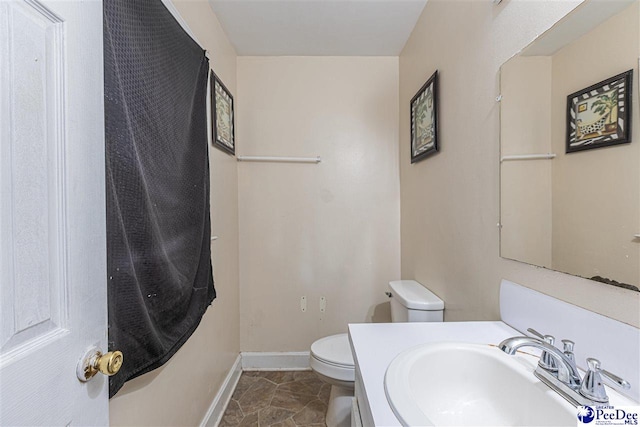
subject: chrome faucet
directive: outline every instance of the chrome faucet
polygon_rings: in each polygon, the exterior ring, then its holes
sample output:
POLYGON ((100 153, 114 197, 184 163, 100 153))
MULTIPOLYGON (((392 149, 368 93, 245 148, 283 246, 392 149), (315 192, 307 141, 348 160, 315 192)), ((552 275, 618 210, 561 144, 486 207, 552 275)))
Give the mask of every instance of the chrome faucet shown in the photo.
POLYGON ((589 366, 589 370, 583 381, 576 366, 573 351, 574 343, 569 340, 563 340, 564 349, 560 350, 553 345, 554 337, 547 335, 543 335, 532 329, 527 330, 538 337, 519 336, 506 339, 499 344, 499 348, 507 354, 514 355, 520 347, 532 347, 540 349, 542 353, 534 374, 540 380, 575 406, 589 406, 609 402, 604 387, 601 383, 601 376, 610 380, 619 386, 626 389, 630 388, 630 383, 606 371, 600 370, 599 361, 592 359, 587 359, 589 366))
POLYGON ((545 353, 541 358, 548 359, 548 356, 554 360, 555 370, 547 368, 550 364, 545 361, 540 361, 536 370, 536 375, 540 370, 546 373, 554 373, 558 380, 567 385, 573 388, 579 388, 581 384, 580 379, 580 375, 571 360, 561 351, 554 346, 544 341, 534 337, 521 336, 507 339, 500 343, 499 348, 507 354, 514 355, 519 348, 524 347, 532 347, 540 349, 545 353), (576 377, 578 380, 576 384, 576 377))

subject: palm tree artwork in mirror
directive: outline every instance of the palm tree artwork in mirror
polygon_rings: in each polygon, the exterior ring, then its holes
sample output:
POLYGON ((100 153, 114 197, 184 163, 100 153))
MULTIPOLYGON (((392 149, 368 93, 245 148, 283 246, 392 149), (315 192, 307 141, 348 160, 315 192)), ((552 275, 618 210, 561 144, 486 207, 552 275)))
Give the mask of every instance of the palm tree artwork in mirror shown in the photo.
POLYGON ((633 69, 569 95, 567 99, 567 134, 566 153, 632 142, 631 141, 631 111, 632 81, 633 69))

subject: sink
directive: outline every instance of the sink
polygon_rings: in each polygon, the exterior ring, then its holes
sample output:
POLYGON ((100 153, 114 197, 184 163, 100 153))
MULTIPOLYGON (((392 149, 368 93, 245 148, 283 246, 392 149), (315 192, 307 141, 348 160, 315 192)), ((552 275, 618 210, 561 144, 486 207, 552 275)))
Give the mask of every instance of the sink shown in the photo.
POLYGON ((418 346, 401 353, 390 363, 385 376, 385 390, 390 406, 402 424, 406 426, 450 425, 497 426, 502 425, 575 426, 577 422, 577 410, 533 375, 538 360, 537 356, 519 353, 511 357, 492 345, 461 343, 435 343, 418 346))

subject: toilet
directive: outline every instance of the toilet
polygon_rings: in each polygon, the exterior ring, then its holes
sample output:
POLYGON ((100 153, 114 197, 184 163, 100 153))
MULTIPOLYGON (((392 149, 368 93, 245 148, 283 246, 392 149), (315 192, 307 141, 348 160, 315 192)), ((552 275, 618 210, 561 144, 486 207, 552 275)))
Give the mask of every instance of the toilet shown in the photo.
MULTIPOLYGON (((326 419, 326 427, 347 427, 351 425, 351 415, 352 399, 354 395, 355 371, 355 366, 347 333, 343 333, 322 338, 312 344, 310 352, 310 367, 324 381, 332 385, 326 419)), ((434 294, 419 283, 413 280, 390 281, 388 295, 390 299, 392 322, 443 322, 444 302, 434 294)))

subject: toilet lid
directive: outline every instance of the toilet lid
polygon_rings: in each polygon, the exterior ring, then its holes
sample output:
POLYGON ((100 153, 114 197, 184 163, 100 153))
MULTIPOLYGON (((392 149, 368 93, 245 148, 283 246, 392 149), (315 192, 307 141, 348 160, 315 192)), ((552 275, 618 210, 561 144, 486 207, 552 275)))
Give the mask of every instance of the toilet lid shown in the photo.
POLYGON ((348 336, 345 332, 344 334, 333 335, 318 340, 313 343, 311 347, 311 352, 314 357, 322 361, 336 365, 347 367, 354 367, 354 362, 349 341, 348 336))

